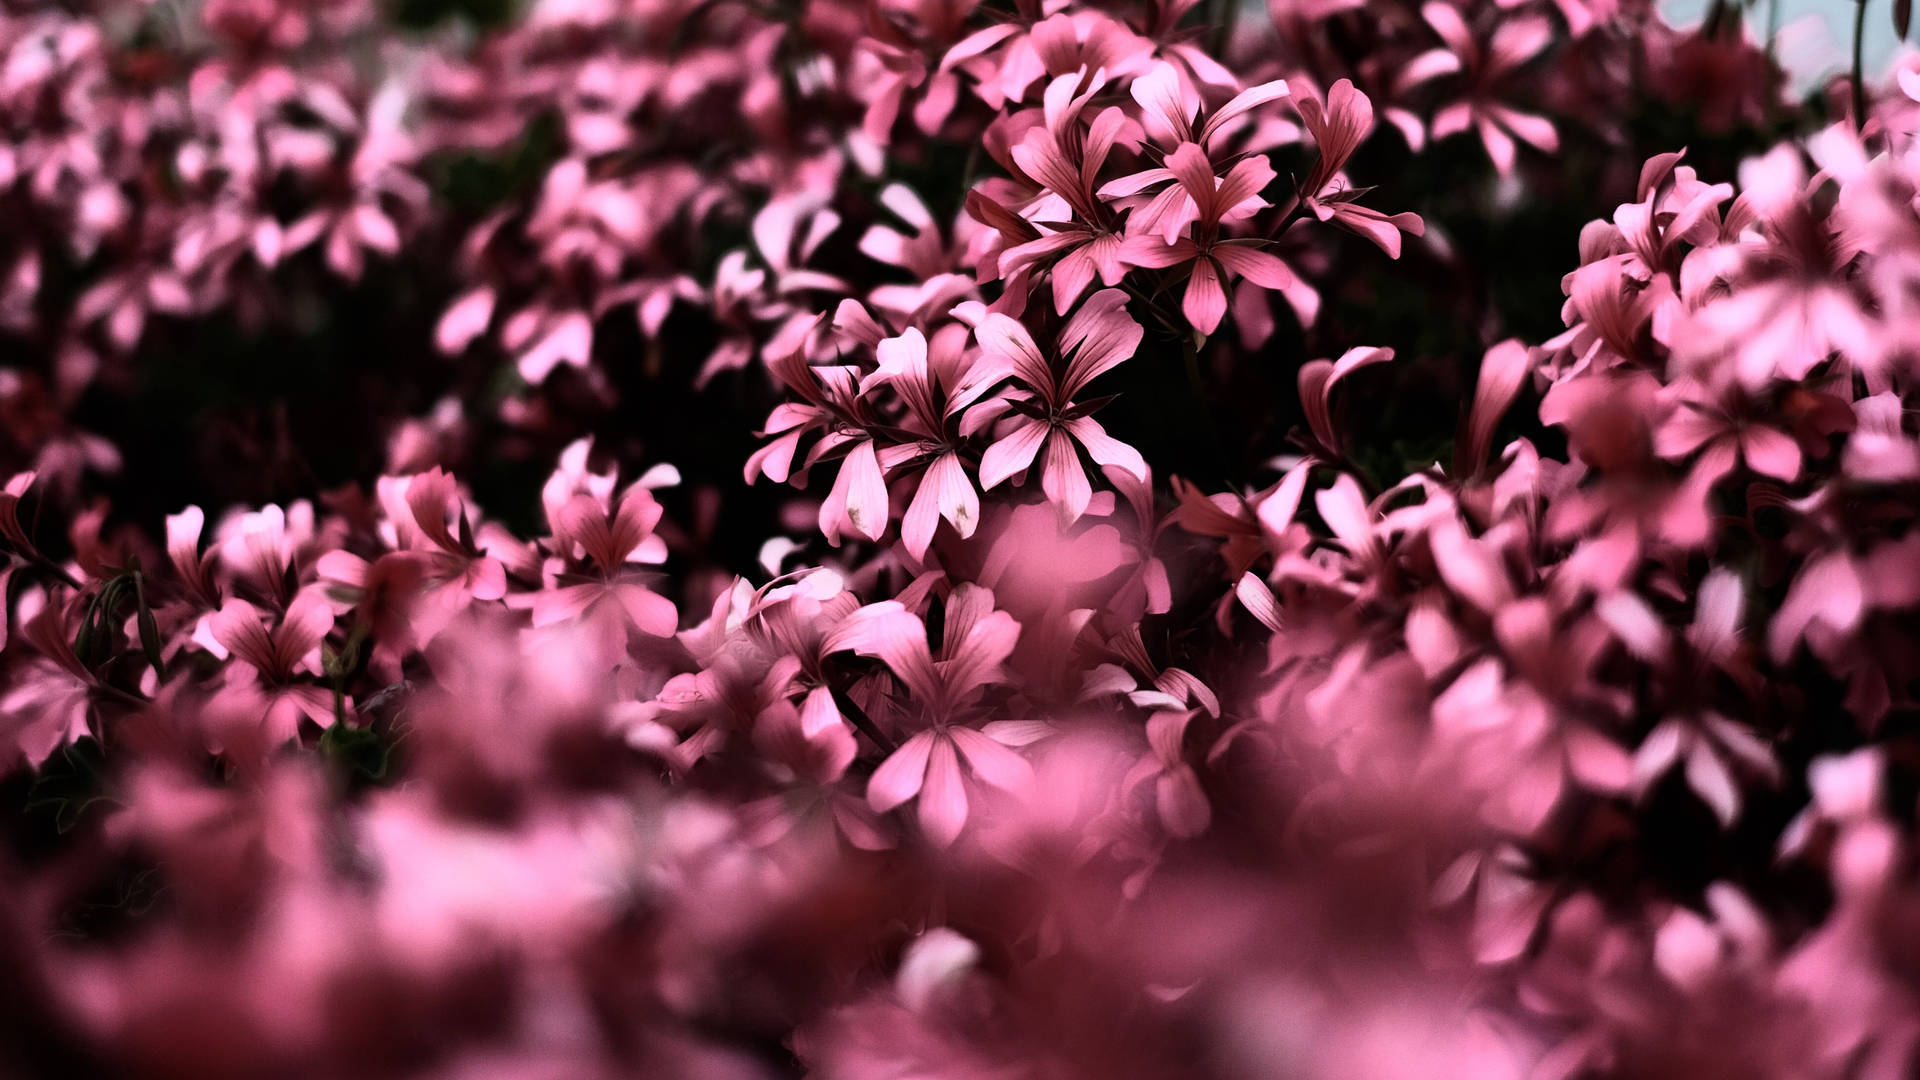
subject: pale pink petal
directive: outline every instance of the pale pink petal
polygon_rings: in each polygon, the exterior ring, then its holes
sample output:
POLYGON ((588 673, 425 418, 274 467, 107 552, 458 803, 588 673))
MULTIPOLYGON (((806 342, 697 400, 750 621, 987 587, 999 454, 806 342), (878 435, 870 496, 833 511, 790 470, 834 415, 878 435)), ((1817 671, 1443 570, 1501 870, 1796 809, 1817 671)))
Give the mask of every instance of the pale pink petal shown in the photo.
POLYGON ((949 735, 974 775, 984 782, 1008 792, 1023 793, 1030 789, 1034 780, 1033 770, 1025 758, 1001 743, 976 730, 956 726, 948 729, 949 735))
POLYGON ((1259 621, 1271 630, 1278 632, 1283 628, 1278 602, 1267 584, 1250 572, 1243 574, 1236 586, 1236 595, 1246 609, 1259 621))
POLYGON ((1226 296, 1212 261, 1203 257, 1195 262, 1183 296, 1182 311, 1193 328, 1203 334, 1210 335, 1217 329, 1227 310, 1226 296))
POLYGON ((464 351, 472 341, 486 330, 491 320, 494 307, 494 294, 492 289, 483 287, 469 292, 450 306, 437 325, 435 339, 437 348, 444 354, 452 355, 464 351))
POLYGON ((1789 436, 1771 427, 1752 425, 1742 430, 1740 438, 1742 454, 1750 468, 1759 473, 1792 482, 1798 475, 1801 465, 1801 454, 1798 444, 1789 436))
POLYGON ((1632 784, 1634 777, 1634 762, 1624 749, 1613 741, 1581 725, 1573 725, 1566 731, 1565 748, 1570 773, 1587 789, 1608 793, 1622 793, 1632 784))
POLYGON ((1484 613, 1492 614, 1512 600, 1511 580, 1498 548, 1483 541, 1470 538, 1456 519, 1448 518, 1440 520, 1429 532, 1428 537, 1435 564, 1448 587, 1484 613))
POLYGON ((826 686, 815 686, 804 699, 800 712, 801 732, 810 739, 830 730, 845 729, 846 722, 834 700, 832 690, 826 686))
POLYGON ((1519 341, 1510 339, 1496 345, 1484 355, 1477 381, 1468 424, 1467 438, 1460 465, 1467 469, 1476 469, 1485 461, 1495 429, 1522 387, 1532 367, 1531 351, 1519 341))
POLYGON ((1284 261, 1270 253, 1259 249, 1231 244, 1218 244, 1212 248, 1212 253, 1229 275, 1238 275, 1266 289, 1283 290, 1293 285, 1293 276, 1284 261))
POLYGON ((1054 429, 1047 439, 1043 454, 1041 483, 1043 492, 1060 510, 1063 524, 1070 524, 1084 514, 1092 496, 1091 487, 1075 447, 1075 442, 1062 430, 1054 429))
POLYGON ((954 744, 946 738, 933 738, 918 806, 918 817, 923 830, 934 845, 944 848, 951 845, 965 826, 968 812, 968 802, 954 744))
POLYGON ((1199 136, 1199 141, 1204 145, 1218 132, 1240 116, 1262 105, 1286 97, 1290 91, 1284 80, 1273 80, 1249 88, 1237 94, 1212 114, 1204 125, 1199 136))
POLYGON ((1315 503, 1320 515, 1350 554, 1358 556, 1369 550, 1373 540, 1372 517, 1360 488, 1351 476, 1342 474, 1332 486, 1316 493, 1315 503))
POLYGON ((1010 477, 1028 468, 1051 429, 1044 421, 1022 417, 1017 420, 1015 427, 1007 432, 983 453, 979 471, 981 489, 990 490, 1010 477))
POLYGON ((1109 436, 1098 422, 1089 417, 1081 417, 1066 423, 1065 428, 1087 451, 1090 457, 1102 466, 1119 469, 1131 475, 1143 484, 1149 482, 1149 471, 1144 459, 1136 449, 1109 436))
POLYGON ((518 367, 523 378, 534 384, 542 383, 555 367, 562 363, 583 368, 590 358, 593 336, 592 322, 584 312, 572 311, 558 317, 544 335, 519 358, 518 367))
POLYGON ((1732 776, 1711 748, 1703 741, 1696 741, 1686 758, 1685 774, 1689 786, 1713 811, 1723 826, 1730 826, 1739 813, 1741 801, 1732 776))
POLYGON ((603 584, 588 583, 543 591, 536 595, 531 614, 531 623, 536 629, 572 620, 582 615, 607 592, 603 584))
POLYGON ((215 640, 230 652, 242 658, 262 673, 270 676, 279 674, 276 650, 257 609, 245 601, 230 597, 211 618, 209 628, 215 640))
POLYGON ((663 638, 672 637, 678 628, 678 611, 671 601, 641 586, 633 584, 614 585, 615 595, 635 627, 649 635, 663 638))
POLYGON ((1857 626, 1864 613, 1864 590, 1851 559, 1845 552, 1832 552, 1818 557, 1807 564, 1796 578, 1769 629, 1769 650, 1776 662, 1785 662, 1812 625, 1819 623, 1834 631, 1849 632, 1857 626))
POLYGON ((276 650, 284 671, 290 671, 317 647, 333 626, 334 618, 330 605, 318 589, 310 588, 298 594, 290 604, 280 626, 274 635, 276 650))
MULTIPOLYGON (((923 559, 936 533, 940 518, 938 485, 933 475, 933 466, 929 466, 927 472, 923 474, 901 523, 901 540, 905 547, 917 559, 923 559)), ((945 461, 949 455, 943 455, 935 461, 945 461)))
POLYGON ((875 770, 868 783, 867 796, 869 805, 876 811, 884 813, 902 804, 920 793, 926 775, 930 751, 937 740, 932 731, 922 731, 902 744, 875 770))
POLYGON ((819 525, 823 534, 837 544, 843 522, 870 539, 877 540, 884 534, 890 519, 888 494, 873 442, 869 439, 860 439, 843 461, 832 490, 820 508, 819 525))

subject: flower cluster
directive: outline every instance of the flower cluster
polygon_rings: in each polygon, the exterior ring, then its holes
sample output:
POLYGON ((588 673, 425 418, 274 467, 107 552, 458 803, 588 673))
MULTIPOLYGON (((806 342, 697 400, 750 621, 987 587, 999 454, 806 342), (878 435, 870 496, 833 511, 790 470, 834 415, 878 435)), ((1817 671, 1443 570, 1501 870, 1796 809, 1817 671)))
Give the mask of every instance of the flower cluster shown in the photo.
POLYGON ((502 20, 290 0, 156 1, 11 8, 0 20, 1 262, 0 679, 0 1073, 56 1077, 1256 1077, 1909 1076, 1920 1064, 1912 949, 1920 647, 1920 71, 1904 70, 1839 120, 1785 98, 1768 52, 1723 14, 1681 31, 1638 2, 1272 0, 1266 12, 1192 3, 543 0, 502 20), (184 468, 155 423, 225 432, 184 468), (314 409, 349 411, 331 371, 351 371, 357 417, 314 438, 314 409), (1677 123, 1688 145, 1641 143, 1677 123))

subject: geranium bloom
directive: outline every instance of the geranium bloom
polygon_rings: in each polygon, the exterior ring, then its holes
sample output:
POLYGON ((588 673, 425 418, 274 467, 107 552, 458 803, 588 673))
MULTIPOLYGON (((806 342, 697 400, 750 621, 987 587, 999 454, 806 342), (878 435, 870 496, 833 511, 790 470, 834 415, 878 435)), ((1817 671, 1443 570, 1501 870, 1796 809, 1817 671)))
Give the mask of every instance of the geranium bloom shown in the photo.
MULTIPOLYGON (((333 694, 326 688, 298 681, 300 675, 319 674, 318 654, 321 642, 334 626, 331 608, 316 591, 304 591, 295 598, 274 628, 267 628, 258 609, 240 598, 229 598, 211 620, 210 631, 216 641, 251 669, 233 669, 220 705, 257 725, 259 735, 268 747, 296 737, 302 716, 323 728, 335 722, 333 694)), ((247 741, 247 733, 236 732, 225 737, 235 742, 247 741)))
POLYGON ((1020 627, 1007 613, 993 609, 993 594, 977 586, 960 586, 947 599, 942 644, 937 654, 930 650, 920 621, 904 611, 895 612, 866 626, 858 650, 881 658, 912 695, 908 725, 920 728, 899 745, 875 771, 868 785, 868 799, 875 811, 886 812, 918 796, 918 818, 929 839, 942 846, 952 844, 966 824, 968 804, 961 762, 982 782, 1016 792, 1032 782, 1032 769, 1021 756, 986 733, 964 724, 982 693, 1002 677, 1001 666, 1015 645, 1020 627))
POLYGON ((1071 523, 1085 512, 1093 494, 1078 452, 1083 449, 1099 465, 1120 469, 1145 482, 1147 468, 1137 451, 1114 439, 1089 415, 1097 405, 1075 403, 1074 398, 1095 378, 1131 357, 1143 336, 1140 326, 1125 312, 1125 295, 1116 290, 1101 290, 1088 299, 1060 331, 1058 359, 1050 362, 1023 325, 1005 315, 987 313, 974 329, 989 363, 1002 365, 1023 387, 975 406, 966 421, 977 428, 989 417, 1006 414, 994 443, 981 455, 980 485, 987 490, 1030 468, 1040 456, 1042 490, 1059 510, 1063 523, 1071 523))
POLYGON ((1800 471, 1801 453, 1793 438, 1776 428, 1743 419, 1750 408, 1745 392, 1735 383, 1715 390, 1685 378, 1667 388, 1674 410, 1655 432, 1656 453, 1675 458, 1700 454, 1694 468, 1715 476, 1728 471, 1741 459, 1754 471, 1786 481, 1794 480, 1800 471))
POLYGON ((551 587, 539 593, 532 607, 533 626, 543 627, 585 616, 596 610, 618 611, 625 623, 653 637, 671 637, 679 624, 676 605, 643 584, 644 576, 634 565, 658 565, 668 557, 665 542, 653 531, 664 511, 642 479, 612 498, 578 491, 548 506, 549 521, 561 566, 551 587))
POLYGON ((1260 106, 1287 97, 1289 89, 1285 80, 1273 80, 1242 90, 1209 114, 1205 122, 1196 127, 1202 103, 1172 65, 1163 62, 1131 82, 1130 93, 1140 106, 1146 131, 1158 143, 1168 147, 1190 142, 1208 151, 1216 135, 1231 128, 1235 121, 1260 106))
POLYGON ((1373 112, 1371 101, 1344 78, 1329 89, 1325 106, 1310 96, 1295 96, 1294 105, 1312 138, 1318 154, 1302 190, 1307 208, 1321 221, 1329 222, 1368 238, 1391 257, 1399 258, 1402 231, 1415 236, 1424 235, 1424 223, 1416 213, 1387 214, 1358 204, 1359 191, 1340 182, 1340 172, 1372 128, 1373 112))
POLYGON ((1435 75, 1450 65, 1463 83, 1461 97, 1435 112, 1431 133, 1436 140, 1474 129, 1501 176, 1511 173, 1516 161, 1515 137, 1550 155, 1559 148, 1557 132, 1549 120, 1508 106, 1502 101, 1515 74, 1551 44, 1551 28, 1544 16, 1534 13, 1500 14, 1498 25, 1484 45, 1475 36, 1458 8, 1448 0, 1432 0, 1421 7, 1422 16, 1444 43, 1455 63, 1428 67, 1435 75))
POLYGON ((979 497, 960 459, 959 415, 1000 378, 992 362, 970 361, 964 350, 966 327, 951 323, 936 334, 932 353, 924 335, 915 327, 878 345, 879 368, 862 382, 862 391, 881 383, 892 387, 907 408, 904 433, 911 440, 890 446, 877 457, 882 468, 893 475, 921 464, 924 469, 901 524, 901 541, 916 558, 924 558, 940 520, 945 519, 962 538, 972 536, 979 517, 979 497))
MULTIPOLYGON (((1011 151, 1015 163, 1071 211, 1071 220, 1034 222, 1052 230, 1001 252, 997 272, 1012 279, 1031 274, 1038 262, 1050 260, 1055 312, 1064 315, 1077 302, 1097 271, 1104 285, 1117 286, 1125 273, 1120 218, 1096 193, 1098 176, 1113 148, 1138 140, 1138 128, 1115 106, 1101 111, 1084 133, 1079 128, 1079 117, 1087 102, 1103 88, 1104 81, 1096 77, 1081 91, 1079 72, 1056 80, 1046 90, 1045 125, 1033 127, 1011 151)), ((1034 207, 1027 212, 1043 218, 1049 215, 1043 207, 1034 207)))
POLYGON ((1168 156, 1166 168, 1134 175, 1126 184, 1134 190, 1169 178, 1176 181, 1147 204, 1134 210, 1128 221, 1129 237, 1120 256, 1133 266, 1188 268, 1181 311, 1202 334, 1213 334, 1227 310, 1226 284, 1241 276, 1266 289, 1286 290, 1294 281, 1284 262, 1266 250, 1264 240, 1224 238, 1219 232, 1223 222, 1241 219, 1266 204, 1258 195, 1276 175, 1263 158, 1246 157, 1232 167, 1224 178, 1217 177, 1205 153, 1194 143, 1184 143, 1168 156), (1191 226, 1190 236, 1179 235, 1191 226))

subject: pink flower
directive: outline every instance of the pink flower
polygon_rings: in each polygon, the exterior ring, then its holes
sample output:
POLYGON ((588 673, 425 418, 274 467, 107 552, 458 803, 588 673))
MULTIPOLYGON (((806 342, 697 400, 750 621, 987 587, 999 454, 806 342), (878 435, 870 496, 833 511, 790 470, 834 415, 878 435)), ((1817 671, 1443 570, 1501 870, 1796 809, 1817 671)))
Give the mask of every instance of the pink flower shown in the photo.
POLYGON ((396 550, 419 552, 427 564, 429 581, 437 586, 446 586, 469 600, 497 601, 506 595, 506 571, 500 560, 484 554, 475 542, 473 527, 452 476, 437 468, 406 478, 382 477, 377 487, 396 533, 396 550))
POLYGON ((1014 647, 1021 627, 1005 612, 993 610, 993 594, 976 586, 962 585, 947 600, 943 642, 937 656, 930 652, 920 621, 902 610, 873 621, 866 629, 857 651, 881 658, 909 691, 911 705, 902 712, 924 726, 893 751, 874 773, 868 784, 868 801, 874 810, 884 813, 918 796, 918 818, 929 839, 942 848, 952 844, 967 823, 968 803, 961 761, 979 781, 1010 792, 1022 792, 1032 781, 1032 769, 1022 757, 986 733, 960 724, 981 693, 1001 677, 1001 666, 1014 647))
MULTIPOLYGON (((1055 80, 1046 90, 1046 125, 1033 127, 1012 150, 1012 158, 1024 172, 1039 182, 1071 212, 1071 220, 1041 223, 1053 231, 1004 250, 999 257, 998 273, 1011 279, 1030 273, 1041 260, 1052 260, 1052 285, 1056 312, 1063 315, 1079 300, 1097 270, 1104 285, 1117 286, 1127 269, 1121 259, 1121 225, 1115 211, 1096 195, 1097 177, 1114 147, 1138 145, 1138 128, 1116 107, 1103 110, 1084 133, 1079 128, 1079 116, 1085 105, 1104 85, 1096 78, 1076 97, 1081 77, 1078 73, 1055 80)), ((1028 213, 1046 214, 1044 207, 1028 213)))
POLYGON ((59 747, 89 734, 94 678, 69 645, 71 629, 61 604, 52 601, 24 627, 21 637, 40 654, 29 662, 17 666, 10 672, 10 685, 0 697, 0 752, 4 752, 7 769, 21 762, 38 769, 59 747))
POLYGON ((1297 377, 1300 398, 1311 432, 1313 449, 1333 462, 1341 460, 1345 452, 1345 440, 1334 419, 1333 392, 1338 384, 1354 371, 1373 364, 1392 361, 1394 350, 1374 347, 1361 347, 1349 350, 1336 361, 1317 359, 1302 366, 1297 377))
POLYGON ((1424 19, 1443 40, 1463 84, 1462 99, 1442 107, 1433 117, 1432 134, 1436 140, 1474 128, 1501 176, 1510 175, 1515 163, 1515 137, 1548 154, 1556 152, 1560 142, 1551 121, 1513 108, 1501 101, 1512 93, 1508 86, 1518 71, 1548 46, 1552 35, 1550 23, 1540 14, 1500 15, 1499 23, 1483 46, 1450 0, 1430 0, 1420 8, 1424 19))
POLYGON ((1182 745, 1188 726, 1196 714, 1194 710, 1157 711, 1148 719, 1147 729, 1150 751, 1126 777, 1122 786, 1130 790, 1151 782, 1154 809, 1169 833, 1179 837, 1193 837, 1205 832, 1211 818, 1211 807, 1193 766, 1188 762, 1182 745))
POLYGON ((660 564, 668 557, 665 542, 653 532, 664 512, 642 480, 611 499, 579 492, 548 508, 556 552, 563 565, 552 586, 538 594, 531 609, 534 627, 545 627, 585 616, 594 611, 618 612, 620 621, 648 635, 661 638, 672 637, 678 626, 678 612, 673 602, 643 585, 644 575, 630 566, 660 564))
POLYGON ((1271 80, 1241 91, 1209 114, 1204 123, 1196 125, 1201 107, 1199 97, 1171 64, 1161 62, 1131 83, 1130 93, 1141 109, 1143 122, 1149 136, 1165 147, 1193 143, 1210 152, 1214 138, 1252 110, 1289 96, 1288 84, 1283 80, 1271 80))
POLYGON ((204 513, 199 507, 190 506, 181 512, 166 519, 167 547, 169 558, 193 602, 208 610, 220 607, 220 590, 213 573, 215 562, 212 550, 202 554, 199 547, 205 519, 204 513))
POLYGON ((974 330, 988 362, 1004 366, 1024 387, 977 405, 967 419, 969 426, 980 426, 973 414, 986 418, 1011 413, 992 445, 983 454, 979 471, 982 488, 989 490, 1041 460, 1041 487, 1066 524, 1078 519, 1086 510, 1093 494, 1078 452, 1083 449, 1098 465, 1120 469, 1145 483, 1146 465, 1136 450, 1111 438, 1089 414, 1097 406, 1078 404, 1072 400, 1095 378, 1129 358, 1141 341, 1142 329, 1125 311, 1125 295, 1116 290, 1101 290, 1087 300, 1059 333, 1057 362, 1048 361, 1024 326, 1002 314, 988 313, 974 330))
POLYGON ((1662 391, 1674 409, 1655 431, 1655 451, 1662 456, 1675 459, 1699 454, 1694 469, 1715 478, 1731 470, 1737 460, 1744 460, 1753 471, 1785 481, 1796 480, 1801 468, 1801 453, 1795 441, 1779 429, 1747 419, 1752 410, 1747 395, 1736 382, 1713 389, 1693 379, 1681 379, 1662 391))
POLYGON ((1325 109, 1311 97, 1295 97, 1295 105, 1319 152, 1306 182, 1301 189, 1307 209, 1321 222, 1329 222, 1367 238, 1391 257, 1399 258, 1402 232, 1415 236, 1424 235, 1424 223, 1416 213, 1387 214, 1358 204, 1357 199, 1363 192, 1346 186, 1340 174, 1346 162, 1372 129, 1373 112, 1370 100, 1343 78, 1330 89, 1325 109))
POLYGON ((1242 276, 1265 289, 1285 290, 1293 284, 1292 274, 1281 260, 1264 249, 1266 242, 1255 239, 1225 239, 1220 236, 1221 223, 1242 218, 1265 204, 1258 195, 1275 176, 1263 157, 1242 158, 1223 178, 1216 177, 1205 153, 1195 144, 1185 142, 1167 158, 1167 167, 1130 177, 1129 184, 1176 179, 1147 205, 1135 210, 1128 223, 1129 235, 1120 257, 1132 265, 1146 267, 1189 267, 1181 309, 1192 326, 1202 334, 1213 334, 1227 311, 1226 283, 1242 276), (1191 235, 1181 238, 1180 234, 1191 226, 1191 235))
POLYGON ((989 363, 969 363, 964 350, 966 328, 951 323, 935 335, 933 354, 924 335, 916 328, 878 343, 879 368, 861 383, 862 394, 879 385, 889 385, 905 404, 904 433, 913 440, 891 445, 878 455, 879 465, 893 476, 917 466, 924 468, 901 524, 901 540, 915 558, 924 559, 941 520, 946 520, 961 538, 971 537, 979 520, 979 496, 960 459, 959 415, 998 380, 989 363))
POLYGON ((331 726, 335 718, 333 694, 320 687, 295 681, 299 675, 319 673, 317 660, 322 640, 333 629, 332 609, 318 592, 309 590, 298 594, 273 630, 263 625, 261 611, 242 599, 230 597, 210 621, 210 632, 219 645, 249 666, 252 678, 231 677, 222 693, 223 706, 240 711, 270 746, 295 738, 303 716, 322 728, 331 726))

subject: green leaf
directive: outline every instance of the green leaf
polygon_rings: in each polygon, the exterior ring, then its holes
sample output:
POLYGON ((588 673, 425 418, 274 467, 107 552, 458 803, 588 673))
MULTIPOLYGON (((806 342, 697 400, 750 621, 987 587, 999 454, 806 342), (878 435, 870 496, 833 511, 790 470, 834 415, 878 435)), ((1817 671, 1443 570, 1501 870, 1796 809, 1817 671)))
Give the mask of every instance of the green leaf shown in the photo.
POLYGON ((162 641, 157 621, 144 593, 144 575, 136 569, 132 575, 137 605, 137 624, 144 654, 156 676, 164 675, 164 660, 161 647, 162 641))
POLYGON ((61 753, 44 763, 29 790, 24 805, 25 810, 51 813, 57 833, 65 834, 78 825, 88 810, 97 804, 115 802, 106 794, 102 767, 105 760, 99 744, 91 738, 83 738, 62 748, 61 753))
POLYGON ((319 748, 323 756, 353 785, 382 783, 388 778, 394 744, 388 737, 371 728, 355 727, 337 722, 324 731, 319 741, 319 748))

